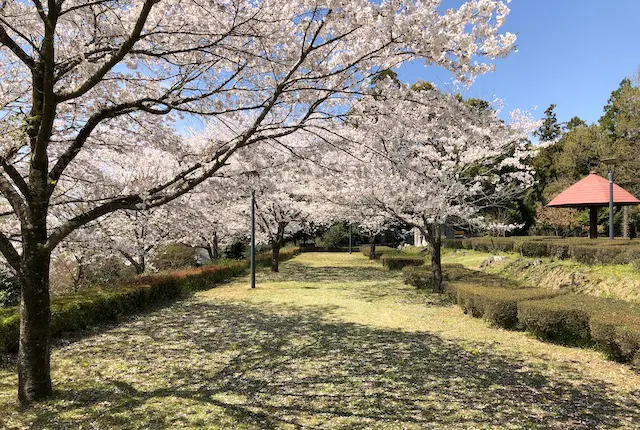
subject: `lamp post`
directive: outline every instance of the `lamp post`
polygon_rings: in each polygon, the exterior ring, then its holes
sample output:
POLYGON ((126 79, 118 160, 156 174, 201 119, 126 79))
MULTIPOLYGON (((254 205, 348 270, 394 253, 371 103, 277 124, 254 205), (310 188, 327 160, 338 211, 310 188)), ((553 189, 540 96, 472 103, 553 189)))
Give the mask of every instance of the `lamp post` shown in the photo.
POLYGON ((613 188, 614 168, 618 161, 616 157, 612 157, 601 160, 607 167, 609 183, 609 236, 610 240, 614 240, 614 207, 613 188))
POLYGON ((250 213, 250 256, 251 284, 251 288, 255 289, 256 285, 255 268, 255 192, 252 188, 251 192, 250 213))
POLYGON ((352 254, 352 225, 353 224, 349 223, 349 254, 352 254))

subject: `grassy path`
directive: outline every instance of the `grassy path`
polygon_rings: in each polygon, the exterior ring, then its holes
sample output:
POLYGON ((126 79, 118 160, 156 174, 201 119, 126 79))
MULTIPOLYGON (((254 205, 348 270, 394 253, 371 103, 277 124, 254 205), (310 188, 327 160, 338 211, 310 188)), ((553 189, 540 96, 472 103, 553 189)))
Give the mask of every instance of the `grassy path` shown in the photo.
POLYGON ((625 366, 606 361, 599 353, 540 343, 523 333, 492 329, 432 295, 424 295, 403 284, 398 273, 388 272, 357 254, 304 254, 282 265, 280 274, 259 273, 257 290, 249 290, 245 279, 197 295, 171 307, 147 314, 120 326, 103 329, 53 351, 56 399, 20 413, 14 403, 16 380, 13 369, 0 369, 0 428, 346 428, 584 428, 632 428, 640 422, 640 376, 625 366))

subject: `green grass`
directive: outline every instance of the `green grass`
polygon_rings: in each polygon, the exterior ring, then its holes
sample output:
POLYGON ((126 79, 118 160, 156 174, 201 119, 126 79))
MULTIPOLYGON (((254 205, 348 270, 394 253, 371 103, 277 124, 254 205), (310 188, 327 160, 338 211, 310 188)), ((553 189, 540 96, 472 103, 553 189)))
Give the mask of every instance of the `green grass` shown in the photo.
POLYGON ((345 428, 541 428, 632 428, 640 419, 640 406, 637 395, 640 377, 626 366, 608 361, 598 352, 542 343, 523 333, 492 329, 481 320, 469 318, 439 295, 425 294, 402 283, 401 272, 389 272, 360 254, 305 253, 281 265, 280 273, 259 272, 257 289, 249 290, 247 278, 200 293, 173 306, 137 317, 124 324, 96 329, 56 346, 53 355, 53 375, 57 397, 23 412, 15 404, 16 376, 12 363, 0 370, 0 428, 345 428))

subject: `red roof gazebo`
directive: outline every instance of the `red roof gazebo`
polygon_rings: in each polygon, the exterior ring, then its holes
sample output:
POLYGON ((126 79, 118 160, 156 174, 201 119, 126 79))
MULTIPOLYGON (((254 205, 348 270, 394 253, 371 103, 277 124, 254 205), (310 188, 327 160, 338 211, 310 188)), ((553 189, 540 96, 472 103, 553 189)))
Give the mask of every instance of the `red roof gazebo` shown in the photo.
MULTIPOLYGON (((587 176, 569 187, 557 196, 547 205, 548 207, 569 208, 575 208, 590 207, 590 238, 597 238, 597 207, 609 206, 609 181, 593 172, 587 176)), ((614 205, 620 206, 635 205, 640 205, 640 200, 618 185, 613 184, 613 197, 614 205)))

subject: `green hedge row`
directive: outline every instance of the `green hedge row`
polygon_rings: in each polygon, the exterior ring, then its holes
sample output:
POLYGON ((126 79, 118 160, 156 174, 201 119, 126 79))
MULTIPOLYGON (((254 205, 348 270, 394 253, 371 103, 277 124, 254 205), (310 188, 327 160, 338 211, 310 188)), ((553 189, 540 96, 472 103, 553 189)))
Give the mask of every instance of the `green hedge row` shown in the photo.
POLYGON ((542 339, 572 345, 594 345, 605 352, 614 360, 640 366, 640 304, 632 303, 623 301, 583 295, 572 294, 545 300, 540 300, 520 303, 518 307, 518 315, 523 328, 535 334, 542 339))
MULTIPOLYGON (((256 266, 261 267, 267 267, 271 265, 272 253, 271 251, 256 253, 256 266)), ((279 258, 279 262, 283 262, 291 259, 300 254, 300 248, 284 248, 280 250, 279 258)))
MULTIPOLYGON (((382 255, 387 254, 391 252, 398 252, 398 250, 397 249, 386 246, 376 246, 375 249, 375 259, 379 259, 382 255)), ((369 256, 370 246, 360 246, 360 250, 364 256, 369 256)))
MULTIPOLYGON (((247 263, 243 261, 207 266, 168 273, 144 276, 135 279, 132 283, 116 287, 94 289, 80 294, 66 295, 54 299, 51 305, 52 313, 51 328, 53 337, 60 337, 65 333, 81 329, 105 321, 111 321, 195 291, 207 289, 215 284, 246 273, 247 263)), ((19 312, 17 307, 0 309, 0 352, 14 352, 18 350, 19 330, 19 312)))
MULTIPOLYGON (((574 346, 594 346, 603 351, 612 359, 624 363, 630 363, 640 369, 640 304, 579 294, 567 294, 563 291, 540 288, 528 288, 514 281, 505 279, 498 276, 467 269, 460 265, 443 265, 443 278, 445 282, 445 290, 465 312, 474 317, 482 317, 493 325, 510 329, 523 329, 531 332, 541 339, 574 346)), ((430 266, 404 267, 403 274, 405 283, 420 288, 428 288, 432 286, 432 276, 430 266)))
MULTIPOLYGON (((433 276, 431 266, 409 266, 402 269, 404 283, 415 287, 419 289, 433 289, 433 276)), ((483 273, 474 271, 467 269, 461 264, 442 264, 443 281, 460 281, 469 277, 475 276, 477 274, 484 275, 483 273)), ((445 286, 450 294, 456 294, 453 290, 455 282, 446 282, 445 286)))
POLYGON ((497 326, 509 329, 517 328, 519 323, 518 314, 518 304, 532 300, 548 298, 557 296, 562 293, 560 291, 541 288, 513 288, 485 287, 473 285, 461 285, 456 288, 456 300, 458 305, 462 307, 464 311, 474 317, 480 317, 497 326))
POLYGON ((380 261, 384 267, 390 270, 400 270, 407 266, 420 266, 424 265, 425 261, 425 256, 423 255, 408 254, 402 253, 389 253, 381 256, 380 261))
POLYGON ((570 258, 582 263, 590 265, 605 264, 627 264, 640 259, 640 241, 635 241, 620 239, 612 241, 608 239, 569 238, 561 239, 554 237, 480 237, 468 239, 451 239, 443 241, 443 247, 458 249, 469 249, 486 252, 520 252, 523 256, 534 257, 549 257, 559 259, 565 259, 570 258))

